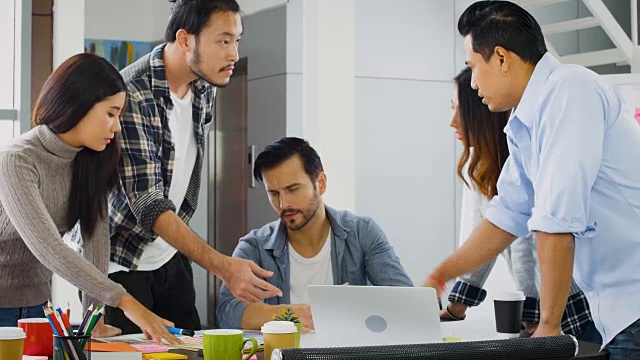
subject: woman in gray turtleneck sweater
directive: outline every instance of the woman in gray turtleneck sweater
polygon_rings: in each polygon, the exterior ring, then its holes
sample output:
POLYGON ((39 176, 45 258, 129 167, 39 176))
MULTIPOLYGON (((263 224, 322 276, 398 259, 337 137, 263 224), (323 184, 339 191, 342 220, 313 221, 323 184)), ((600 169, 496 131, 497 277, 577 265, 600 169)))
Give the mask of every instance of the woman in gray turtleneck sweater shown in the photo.
MULTIPOLYGON (((101 57, 89 54, 78 54, 65 61, 47 80, 35 106, 33 120, 37 126, 0 150, 0 326, 15 326, 20 317, 37 315, 43 317, 42 306, 51 295, 50 282, 53 271, 86 293, 83 300, 85 309, 91 303, 121 308, 127 316, 150 336, 157 340, 178 341, 165 328, 170 322, 160 318, 145 308, 119 285, 107 278, 110 249, 107 210, 108 193, 118 185, 118 166, 120 147, 115 134, 120 131, 119 118, 125 104, 126 88, 121 76, 114 67, 101 57), (83 257, 65 245, 61 237, 78 223, 83 239, 83 257)), ((119 330, 105 325, 101 322, 94 330, 94 335, 106 336, 119 334, 119 330)))

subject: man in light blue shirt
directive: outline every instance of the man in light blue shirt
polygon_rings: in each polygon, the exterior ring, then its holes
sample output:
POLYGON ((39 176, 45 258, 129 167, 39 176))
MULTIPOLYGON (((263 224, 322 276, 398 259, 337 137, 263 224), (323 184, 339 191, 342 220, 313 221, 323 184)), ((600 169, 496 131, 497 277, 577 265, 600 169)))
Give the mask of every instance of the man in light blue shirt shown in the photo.
POLYGON ((347 283, 353 285, 413 286, 382 229, 370 218, 325 206, 322 197, 327 187, 327 179, 319 156, 306 140, 293 137, 286 137, 268 146, 255 160, 254 177, 264 183, 269 201, 280 218, 242 237, 232 256, 249 260, 275 274, 265 281, 282 290, 283 296, 270 298, 250 304, 244 303, 235 297, 224 284, 221 289, 216 314, 222 328, 258 329, 275 314, 286 308, 292 308, 299 316, 305 328, 314 329, 307 293, 307 285, 339 285, 347 283))
POLYGON ((517 237, 536 231, 539 260, 542 274, 541 299, 541 320, 534 336, 560 335, 560 319, 567 299, 572 272, 578 285, 586 293, 596 326, 613 359, 640 358, 640 213, 640 128, 618 90, 606 84, 600 76, 581 66, 561 64, 547 53, 540 27, 530 14, 515 4, 505 1, 481 1, 470 6, 459 19, 458 27, 465 40, 466 61, 473 71, 472 87, 477 89, 491 111, 514 109, 506 128, 510 154, 498 182, 498 195, 490 203, 483 222, 460 250, 435 269, 426 282, 427 286, 436 286, 434 282, 451 279, 476 267, 500 252, 517 237))

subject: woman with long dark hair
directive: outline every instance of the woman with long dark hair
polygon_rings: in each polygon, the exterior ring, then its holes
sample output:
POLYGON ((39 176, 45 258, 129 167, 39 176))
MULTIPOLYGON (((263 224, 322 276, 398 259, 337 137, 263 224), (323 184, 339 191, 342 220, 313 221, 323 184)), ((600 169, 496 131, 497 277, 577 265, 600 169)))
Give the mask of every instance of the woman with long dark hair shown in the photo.
MULTIPOLYGON (((482 221, 488 203, 497 193, 497 182, 503 167, 509 155, 506 136, 503 131, 509 119, 509 112, 491 112, 471 85, 472 71, 466 67, 454 79, 456 84, 452 98, 453 115, 450 124, 464 148, 457 165, 457 174, 464 183, 460 225, 460 241, 463 242, 482 221)), ((517 289, 523 292, 526 297, 523 313, 523 324, 529 335, 534 332, 539 321, 539 296, 537 284, 540 275, 535 250, 535 241, 531 234, 513 242, 503 253, 512 274, 517 289)), ((442 320, 463 320, 469 306, 478 306, 486 298, 486 291, 482 288, 495 264, 496 257, 480 268, 459 278, 449 295, 449 304, 442 310, 440 315, 442 320)), ((595 331, 588 306, 583 294, 575 283, 572 282, 571 293, 562 323, 563 331, 587 341, 596 341, 591 337, 595 331)))
MULTIPOLYGON (((68 59, 55 70, 45 83, 35 106, 33 120, 35 127, 0 150, 0 326, 16 326, 17 320, 26 317, 43 317, 42 306, 51 295, 51 281, 52 271, 85 292, 83 302, 86 308, 89 303, 118 307, 151 338, 175 343, 177 339, 164 327, 172 324, 149 311, 117 284, 107 278, 110 249, 107 209, 108 194, 119 185, 118 168, 120 148, 116 134, 120 131, 120 116, 125 105, 126 89, 123 79, 114 67, 101 57, 89 54, 78 54, 68 59), (62 236, 78 224, 82 238, 83 257, 64 244, 62 236)), ((119 329, 105 326, 102 321, 93 332, 98 336, 118 335, 119 329)))

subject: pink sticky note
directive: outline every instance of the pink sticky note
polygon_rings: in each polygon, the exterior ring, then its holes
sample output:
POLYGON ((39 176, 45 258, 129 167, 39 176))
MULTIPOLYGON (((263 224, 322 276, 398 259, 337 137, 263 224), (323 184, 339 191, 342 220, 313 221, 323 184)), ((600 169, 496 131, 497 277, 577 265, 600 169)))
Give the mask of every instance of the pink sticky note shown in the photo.
POLYGON ((131 346, 135 347, 143 353, 157 353, 168 352, 169 348, 155 344, 132 344, 131 346))
POLYGON ((254 355, 248 360, 257 360, 257 358, 258 360, 257 355, 254 355))
POLYGON ((636 121, 640 124, 640 108, 636 108, 635 111, 635 117, 636 121))

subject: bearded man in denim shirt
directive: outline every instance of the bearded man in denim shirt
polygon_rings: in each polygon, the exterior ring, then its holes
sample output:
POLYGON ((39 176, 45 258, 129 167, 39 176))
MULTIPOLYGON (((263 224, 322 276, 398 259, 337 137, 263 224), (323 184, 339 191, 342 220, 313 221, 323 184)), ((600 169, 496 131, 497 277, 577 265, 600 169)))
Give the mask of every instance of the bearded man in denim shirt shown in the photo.
POLYGON ((313 321, 308 303, 307 285, 337 285, 341 284, 358 285, 413 286, 382 230, 372 219, 355 215, 350 212, 337 210, 324 205, 322 197, 327 187, 327 179, 317 152, 303 139, 288 137, 269 145, 256 159, 254 177, 259 181, 263 181, 272 206, 281 218, 251 232, 241 239, 232 256, 250 260, 263 268, 274 273, 267 281, 283 291, 283 297, 274 297, 247 305, 233 296, 224 284, 221 289, 219 306, 216 311, 221 328, 257 329, 283 308, 291 307, 299 314, 304 327, 313 329, 313 321))

